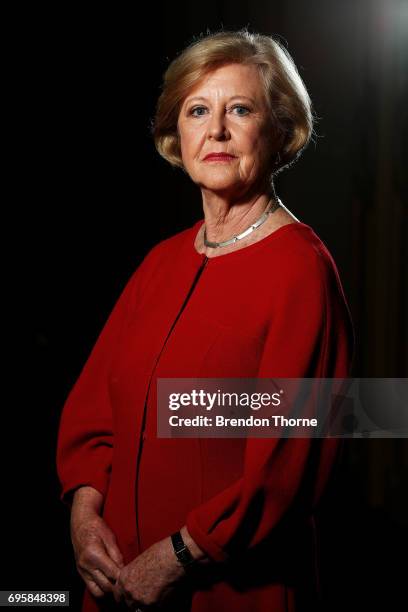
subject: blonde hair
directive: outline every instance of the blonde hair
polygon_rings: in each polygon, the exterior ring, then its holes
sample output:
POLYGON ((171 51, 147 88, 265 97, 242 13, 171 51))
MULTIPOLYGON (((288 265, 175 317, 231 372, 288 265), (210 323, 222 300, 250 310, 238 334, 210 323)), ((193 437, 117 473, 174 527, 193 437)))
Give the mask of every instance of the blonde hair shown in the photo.
MULTIPOLYGON (((306 88, 288 51, 273 37, 249 32, 244 28, 238 31, 219 31, 196 38, 171 62, 164 75, 161 94, 158 99, 155 116, 151 123, 151 130, 156 148, 160 155, 172 165, 183 168, 177 124, 182 103, 188 93, 202 78, 215 69, 231 63, 237 63, 257 66, 264 87, 265 95, 275 132, 275 137, 280 144, 277 160, 271 170, 272 177, 298 159, 313 135, 313 117, 312 104, 306 88)), ((270 146, 275 146, 275 140, 270 146)))

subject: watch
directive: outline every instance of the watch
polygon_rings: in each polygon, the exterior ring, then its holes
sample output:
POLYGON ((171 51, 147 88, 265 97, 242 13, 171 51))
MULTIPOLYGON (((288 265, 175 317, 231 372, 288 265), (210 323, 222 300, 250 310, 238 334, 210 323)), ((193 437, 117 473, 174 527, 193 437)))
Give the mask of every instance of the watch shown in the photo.
POLYGON ((172 533, 171 538, 173 546, 176 556, 187 572, 191 569, 191 567, 197 563, 197 561, 192 555, 190 551, 184 542, 182 537, 180 531, 172 533))

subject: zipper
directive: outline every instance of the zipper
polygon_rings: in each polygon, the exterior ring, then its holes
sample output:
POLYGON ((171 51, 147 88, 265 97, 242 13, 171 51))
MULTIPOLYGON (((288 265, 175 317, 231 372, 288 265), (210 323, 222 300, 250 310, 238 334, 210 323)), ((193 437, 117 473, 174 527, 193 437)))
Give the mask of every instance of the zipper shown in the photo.
POLYGON ((139 448, 137 456, 135 487, 135 495, 136 527, 138 549, 140 552, 139 522, 138 521, 138 488, 139 468, 141 455, 144 442, 144 435, 146 422, 147 404, 147 400, 152 379, 162 353, 175 326, 186 306, 203 271, 208 261, 208 257, 205 255, 203 261, 194 278, 190 288, 182 305, 178 312, 164 341, 161 349, 158 355, 149 379, 147 391, 145 396, 145 400, 143 412, 142 423, 139 448))

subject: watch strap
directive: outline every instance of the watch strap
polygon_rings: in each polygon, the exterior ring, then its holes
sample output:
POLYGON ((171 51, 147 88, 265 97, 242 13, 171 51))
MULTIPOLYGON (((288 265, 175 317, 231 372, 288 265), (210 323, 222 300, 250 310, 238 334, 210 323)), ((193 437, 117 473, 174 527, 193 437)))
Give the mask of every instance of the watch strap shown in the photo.
POLYGON ((186 545, 181 535, 180 531, 172 533, 171 538, 174 550, 175 553, 179 561, 188 572, 192 565, 196 563, 196 559, 192 555, 190 551, 186 545))

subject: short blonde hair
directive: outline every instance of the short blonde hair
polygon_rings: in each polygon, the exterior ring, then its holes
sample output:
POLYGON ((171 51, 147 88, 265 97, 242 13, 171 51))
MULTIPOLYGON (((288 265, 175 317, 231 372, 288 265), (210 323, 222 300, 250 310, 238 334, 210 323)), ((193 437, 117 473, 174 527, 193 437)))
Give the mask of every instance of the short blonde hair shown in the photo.
POLYGON ((172 165, 183 168, 177 124, 180 110, 183 102, 189 91, 199 83, 208 73, 226 64, 235 63, 258 66, 277 141, 281 143, 275 164, 271 169, 272 176, 291 165, 298 158, 309 142, 313 133, 313 117, 312 104, 306 88, 288 51, 273 37, 250 32, 244 28, 238 31, 220 31, 195 38, 169 65, 164 75, 161 94, 158 99, 155 116, 151 123, 151 130, 156 148, 160 155, 172 165))

